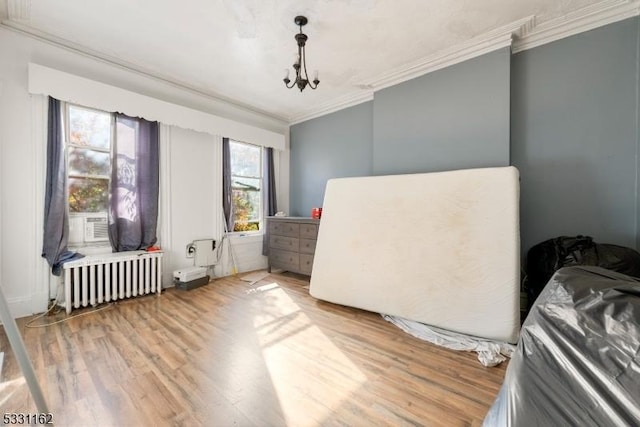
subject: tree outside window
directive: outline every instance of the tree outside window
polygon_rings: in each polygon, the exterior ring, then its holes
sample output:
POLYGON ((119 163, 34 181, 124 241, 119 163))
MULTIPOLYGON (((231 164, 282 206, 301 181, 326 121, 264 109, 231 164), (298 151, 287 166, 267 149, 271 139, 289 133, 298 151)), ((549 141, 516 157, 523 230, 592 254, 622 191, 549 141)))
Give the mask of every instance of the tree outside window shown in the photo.
POLYGON ((262 160, 262 147, 235 141, 230 141, 231 179, 233 211, 234 217, 234 227, 233 231, 259 231, 262 213, 261 202, 262 160))

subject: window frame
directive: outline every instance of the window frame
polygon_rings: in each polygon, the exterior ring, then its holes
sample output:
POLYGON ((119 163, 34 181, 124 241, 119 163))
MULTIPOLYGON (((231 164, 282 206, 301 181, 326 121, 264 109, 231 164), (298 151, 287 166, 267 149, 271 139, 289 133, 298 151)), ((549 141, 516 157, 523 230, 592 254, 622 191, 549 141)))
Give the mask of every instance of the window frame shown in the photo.
POLYGON ((229 234, 234 235, 256 235, 264 233, 265 218, 263 216, 263 187, 262 189, 264 169, 263 168, 265 150, 263 146, 236 140, 230 138, 229 141, 230 147, 230 151, 232 151, 231 146, 233 144, 244 145, 259 149, 259 157, 258 164, 259 176, 240 175, 234 174, 233 165, 230 153, 230 166, 229 164, 231 179, 231 190, 232 206, 233 204, 233 190, 258 191, 258 220, 249 222, 258 224, 258 230, 235 231, 235 226, 236 222, 235 215, 235 209, 233 210, 234 220, 234 230, 229 231, 229 234), (235 178, 255 179, 259 181, 259 190, 254 190, 245 189, 234 185, 235 178))

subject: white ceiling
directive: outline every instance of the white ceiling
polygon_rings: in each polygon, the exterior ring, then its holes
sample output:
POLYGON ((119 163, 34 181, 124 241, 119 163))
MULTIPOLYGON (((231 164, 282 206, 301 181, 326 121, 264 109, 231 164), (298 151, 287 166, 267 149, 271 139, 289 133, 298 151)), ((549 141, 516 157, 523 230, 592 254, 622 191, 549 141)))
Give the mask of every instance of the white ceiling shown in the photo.
POLYGON ((596 4, 625 3, 619 0, 270 0, 120 0, 98 1, 76 0, 0 0, 0 16, 4 25, 50 38, 136 69, 210 95, 223 98, 287 121, 313 113, 318 107, 357 97, 364 93, 363 84, 427 57, 454 50, 473 39, 522 19, 534 16, 535 24, 539 25, 596 4), (309 39, 307 43, 308 71, 319 70, 321 83, 317 90, 285 89, 283 80, 285 67, 291 68, 296 50, 294 35, 298 30, 292 19, 299 14, 308 16, 309 24, 303 28, 309 39))

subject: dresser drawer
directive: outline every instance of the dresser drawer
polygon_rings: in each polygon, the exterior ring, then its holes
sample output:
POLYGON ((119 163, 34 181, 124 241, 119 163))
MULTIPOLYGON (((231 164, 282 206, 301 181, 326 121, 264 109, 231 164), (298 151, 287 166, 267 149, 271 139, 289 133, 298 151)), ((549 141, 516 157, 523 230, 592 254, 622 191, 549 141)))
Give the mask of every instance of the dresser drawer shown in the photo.
POLYGON ((293 237, 298 237, 300 232, 300 224, 294 223, 275 221, 271 221, 273 222, 269 222, 268 232, 272 235, 277 235, 293 237))
POLYGON ((299 234, 300 238, 313 239, 317 239, 318 229, 318 225, 316 224, 301 224, 300 227, 299 234))
POLYGON ((311 275, 312 271, 313 261, 313 255, 304 254, 300 254, 299 257, 299 271, 303 274, 311 275))
POLYGON ((299 271, 299 254, 293 252, 285 251, 274 249, 270 249, 269 256, 270 267, 279 268, 292 271, 299 271))
POLYGON ((296 238, 277 235, 269 235, 269 247, 279 249, 291 251, 298 252, 299 243, 299 239, 296 238))
POLYGON ((299 251, 300 253, 309 254, 314 254, 315 252, 316 240, 306 239, 301 238, 300 240, 299 238, 299 251))

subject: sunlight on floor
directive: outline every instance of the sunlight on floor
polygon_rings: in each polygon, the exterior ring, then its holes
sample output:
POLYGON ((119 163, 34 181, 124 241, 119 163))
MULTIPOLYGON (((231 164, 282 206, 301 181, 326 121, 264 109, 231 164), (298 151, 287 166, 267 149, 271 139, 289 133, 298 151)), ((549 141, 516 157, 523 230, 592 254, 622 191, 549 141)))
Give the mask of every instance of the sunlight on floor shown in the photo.
POLYGON ((260 301, 264 305, 253 320, 256 333, 262 348, 264 360, 267 367, 283 413, 289 425, 319 424, 330 416, 334 408, 337 408, 367 381, 366 377, 306 315, 300 308, 276 282, 253 289, 264 294, 260 301), (297 372, 290 371, 292 365, 305 367, 297 372), (313 382, 322 382, 328 387, 312 387, 313 382), (318 390, 328 390, 324 395, 316 395, 318 390), (300 404, 301 396, 305 396, 305 405, 300 404), (312 389, 317 392, 311 396, 312 389), (310 400, 316 404, 309 405, 310 400))
POLYGON ((21 386, 25 385, 25 378, 21 376, 21 377, 11 380, 0 383, 0 408, 3 408, 5 403, 9 401, 13 394, 20 390, 21 386))

